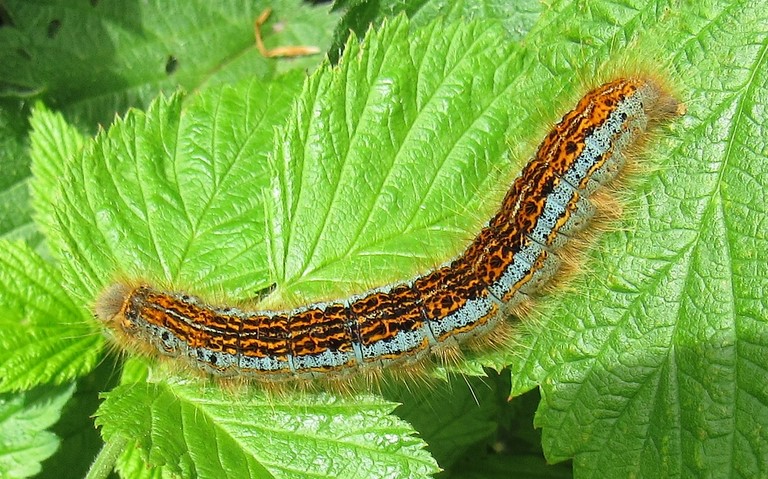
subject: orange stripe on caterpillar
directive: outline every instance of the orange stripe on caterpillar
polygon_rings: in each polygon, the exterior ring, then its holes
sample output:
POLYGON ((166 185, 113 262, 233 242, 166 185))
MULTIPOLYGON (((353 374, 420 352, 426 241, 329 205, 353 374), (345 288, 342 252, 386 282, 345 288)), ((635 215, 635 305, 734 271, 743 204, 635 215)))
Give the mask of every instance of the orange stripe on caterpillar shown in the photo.
POLYGON ((340 374, 365 368, 417 361, 431 351, 493 330, 510 310, 544 287, 560 269, 561 255, 571 237, 585 229, 596 208, 589 196, 620 174, 628 154, 651 125, 681 114, 681 105, 655 82, 645 78, 621 78, 605 84, 587 93, 572 111, 568 112, 546 137, 537 152, 514 181, 497 212, 461 255, 437 268, 405 282, 378 288, 346 299, 310 305, 286 311, 252 311, 209 305, 200 299, 180 292, 165 292, 148 285, 113 285, 99 297, 95 313, 117 334, 152 354, 180 357, 200 369, 218 376, 240 376, 275 381, 340 374))

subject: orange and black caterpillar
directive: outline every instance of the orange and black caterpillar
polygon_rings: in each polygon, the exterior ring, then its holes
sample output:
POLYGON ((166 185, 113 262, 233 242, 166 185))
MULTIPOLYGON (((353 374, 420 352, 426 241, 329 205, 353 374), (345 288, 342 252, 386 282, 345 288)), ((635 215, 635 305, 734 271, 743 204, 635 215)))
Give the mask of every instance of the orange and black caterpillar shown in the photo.
POLYGON ((514 181, 497 212, 461 255, 426 273, 409 280, 343 299, 282 311, 247 311, 232 307, 213 306, 196 297, 178 292, 166 292, 145 284, 134 286, 118 283, 104 291, 96 305, 96 314, 118 335, 143 351, 182 358, 193 366, 217 376, 251 377, 268 381, 339 375, 360 370, 377 370, 386 365, 413 363, 431 352, 445 351, 472 337, 489 333, 556 276, 573 237, 584 230, 596 211, 594 193, 621 173, 629 153, 637 146, 650 126, 679 114, 680 104, 657 83, 649 78, 619 78, 590 91, 547 135, 537 152, 514 181))

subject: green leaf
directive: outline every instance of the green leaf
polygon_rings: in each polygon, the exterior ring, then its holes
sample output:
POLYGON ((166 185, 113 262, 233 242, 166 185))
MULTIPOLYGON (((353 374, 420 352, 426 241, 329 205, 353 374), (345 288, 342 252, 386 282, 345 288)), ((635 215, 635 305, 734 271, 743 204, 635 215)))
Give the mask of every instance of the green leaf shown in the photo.
POLYGON ((192 285, 212 291, 227 291, 234 296, 248 297, 268 285, 266 257, 252 254, 264 241, 264 213, 262 193, 268 183, 266 157, 274 142, 274 122, 280 122, 287 115, 291 100, 300 86, 301 76, 294 74, 269 84, 255 79, 232 87, 213 89, 196 97, 182 110, 181 95, 155 102, 147 113, 133 111, 102 134, 67 169, 59 193, 58 230, 52 231, 51 240, 63 253, 60 259, 67 266, 64 271, 82 299, 90 302, 98 291, 119 275, 174 284, 192 285))
POLYGON ((324 7, 311 7, 297 0, 216 2, 179 0, 142 4, 131 1, 89 2, 72 3, 67 0, 58 0, 42 5, 21 0, 3 2, 9 21, 0 32, 0 95, 35 96, 64 112, 69 120, 82 120, 89 129, 96 123, 108 124, 116 112, 121 113, 131 106, 145 106, 161 91, 170 93, 180 86, 189 91, 197 91, 207 86, 256 76, 266 80, 287 69, 304 69, 314 67, 321 59, 320 55, 298 59, 278 60, 264 58, 256 51, 253 20, 267 7, 273 8, 272 17, 263 30, 267 48, 300 44, 314 45, 324 50, 330 42, 330 32, 337 19, 324 7))
POLYGON ((68 401, 58 421, 50 429, 60 440, 60 445, 56 452, 43 463, 43 470, 36 475, 36 479, 61 479, 62 471, 67 471, 67 477, 85 477, 95 457, 103 446, 103 440, 100 433, 94 425, 94 415, 101 403, 99 392, 113 388, 119 378, 116 372, 118 367, 113 360, 118 358, 107 357, 102 359, 94 370, 77 380, 76 391, 68 401))
POLYGON ((28 190, 29 158, 26 152, 26 131, 27 125, 26 112, 21 103, 3 99, 0 103, 0 165, 2 165, 2 175, 0 175, 0 238, 7 240, 23 240, 34 245, 43 240, 32 222, 31 213, 28 200, 29 194, 28 190))
POLYGON ((35 221, 38 227, 48 236, 53 234, 52 229, 56 227, 54 215, 55 205, 58 200, 54 193, 59 189, 66 165, 73 160, 75 156, 81 152, 85 139, 77 129, 67 123, 61 114, 52 112, 46 109, 44 105, 38 103, 33 110, 29 120, 31 128, 30 139, 30 155, 32 159, 32 177, 30 186, 32 194, 32 203, 35 213, 35 221))
POLYGON ((56 422, 60 416, 62 409, 75 390, 74 384, 64 386, 42 389, 42 388, 16 395, 0 394, 0 476, 7 478, 20 478, 33 476, 41 471, 41 462, 55 452, 59 445, 59 439, 46 429, 56 422))
POLYGON ((434 460, 422 449, 423 442, 412 437, 412 429, 404 422, 389 414, 396 405, 373 397, 360 396, 354 401, 343 401, 327 396, 318 395, 284 401, 274 398, 268 401, 258 394, 230 392, 181 383, 169 384, 146 383, 121 386, 109 393, 98 413, 98 421, 108 442, 116 435, 138 439, 143 451, 149 451, 148 462, 153 465, 166 464, 172 471, 187 477, 340 477, 351 478, 390 477, 425 477, 436 471, 434 460))
POLYGON ((574 468, 579 477, 759 477, 768 471, 768 390, 766 381, 768 349, 768 303, 764 292, 768 289, 768 224, 766 220, 768 169, 764 115, 768 98, 766 51, 768 47, 768 15, 747 2, 714 2, 680 11, 677 4, 582 12, 577 3, 559 5, 548 14, 532 38, 544 48, 540 57, 551 66, 571 48, 589 63, 604 51, 665 52, 674 83, 688 107, 688 114, 672 126, 674 131, 656 141, 651 156, 656 160, 630 199, 629 218, 616 232, 605 237, 587 263, 588 273, 535 323, 521 345, 528 360, 513 363, 513 395, 542 383, 543 402, 535 421, 544 431, 545 452, 552 462, 574 457, 574 468), (552 42, 553 33, 570 27, 575 37, 566 42, 552 42), (608 34, 601 44, 594 44, 598 21, 608 34), (643 32, 623 47, 628 32, 643 32), (573 46, 590 42, 591 48, 573 46))
POLYGON ((459 252, 491 212, 484 196, 499 180, 493 175, 501 168, 510 169, 505 132, 510 124, 509 105, 514 89, 513 82, 520 68, 511 44, 500 46, 497 39, 504 32, 492 24, 476 23, 467 25, 436 22, 412 34, 402 16, 366 38, 362 46, 353 40, 347 47, 337 70, 325 69, 311 76, 274 156, 273 190, 279 200, 270 204, 270 251, 277 287, 273 295, 278 304, 300 304, 308 298, 337 298, 368 289, 372 285, 398 281, 430 268, 459 252))
POLYGON ((25 245, 18 242, 0 241, 0 332, 0 391, 21 390, 45 383, 64 383, 92 369, 99 358, 102 341, 101 336, 81 304, 75 303, 61 287, 61 273, 25 245))
POLYGON ((167 467, 163 466, 151 467, 147 467, 145 455, 144 457, 138 443, 135 442, 128 446, 118 460, 116 467, 120 477, 135 479, 175 479, 179 476, 175 474, 167 467))

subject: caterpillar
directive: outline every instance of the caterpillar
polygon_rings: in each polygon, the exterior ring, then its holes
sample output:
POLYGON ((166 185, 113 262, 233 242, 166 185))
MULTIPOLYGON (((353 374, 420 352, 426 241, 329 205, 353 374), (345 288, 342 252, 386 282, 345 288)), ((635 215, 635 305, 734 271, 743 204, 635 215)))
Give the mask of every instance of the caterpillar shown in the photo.
POLYGON ((599 206, 598 191, 616 178, 653 126, 681 114, 683 106, 655 80, 644 77, 617 78, 590 91, 552 129, 507 192, 499 209, 460 255, 427 272, 403 282, 380 287, 347 298, 280 311, 250 310, 208 304, 198 297, 180 292, 167 292, 147 284, 115 283, 102 292, 95 305, 95 315, 124 343, 147 354, 176 357, 192 367, 215 376, 252 378, 269 382, 340 376, 387 367, 418 363, 431 352, 440 355, 473 338, 489 335, 552 281, 562 268, 563 259, 576 236, 584 233, 599 206))

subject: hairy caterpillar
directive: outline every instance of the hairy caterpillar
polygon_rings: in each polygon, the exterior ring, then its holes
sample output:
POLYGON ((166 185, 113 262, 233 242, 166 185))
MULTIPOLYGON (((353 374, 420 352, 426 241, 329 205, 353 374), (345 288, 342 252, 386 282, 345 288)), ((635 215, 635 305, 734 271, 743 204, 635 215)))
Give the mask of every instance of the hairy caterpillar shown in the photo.
POLYGON ((153 355, 172 356, 215 376, 246 377, 275 382, 297 378, 336 377, 360 371, 377 371, 392 364, 408 365, 419 361, 431 352, 444 355, 468 339, 489 334, 552 280, 558 272, 573 237, 586 229, 600 203, 594 195, 618 175, 651 126, 681 113, 681 104, 652 79, 639 77, 615 79, 587 93, 547 135, 536 153, 512 184, 499 209, 461 255, 432 270, 404 282, 377 288, 348 298, 281 311, 248 311, 233 307, 209 305, 201 299, 181 292, 167 292, 146 284, 116 283, 100 295, 95 310, 98 317, 131 347, 153 355))

